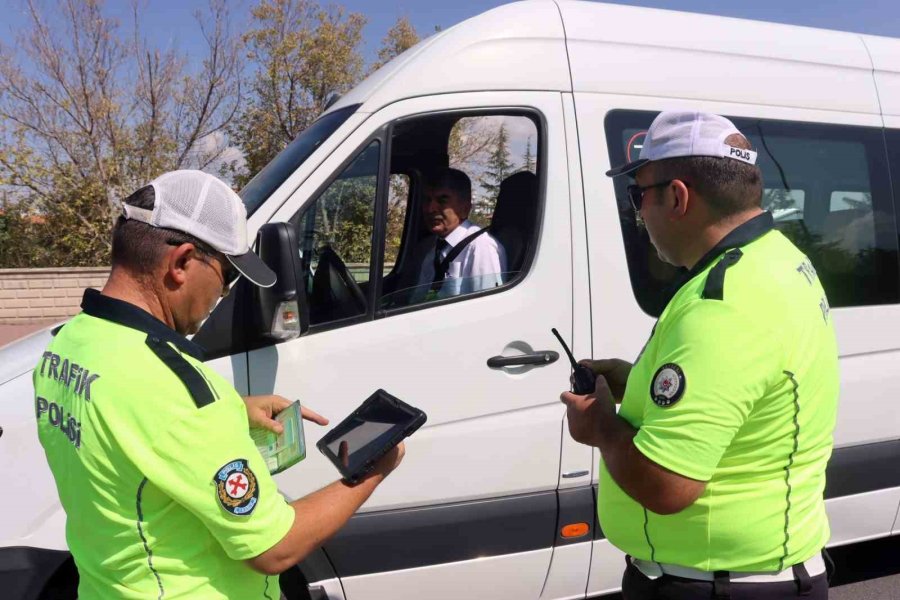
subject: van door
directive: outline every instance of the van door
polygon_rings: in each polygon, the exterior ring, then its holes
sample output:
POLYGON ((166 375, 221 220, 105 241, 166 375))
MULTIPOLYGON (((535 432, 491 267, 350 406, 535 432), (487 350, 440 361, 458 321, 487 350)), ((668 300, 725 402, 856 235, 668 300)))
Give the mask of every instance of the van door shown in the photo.
MULTIPOLYGON (((299 400, 338 423, 379 387, 428 413, 428 422, 408 442, 405 463, 382 485, 356 518, 325 547, 349 598, 459 598, 481 588, 495 598, 539 597, 548 569, 554 540, 564 407, 557 400, 570 372, 549 329, 556 326, 571 342, 573 297, 568 169, 559 93, 479 93, 425 97, 396 103, 371 115, 298 189, 272 219, 296 225, 309 296, 311 329, 299 339, 251 351, 248 355, 250 393, 277 393, 299 400), (429 176, 448 165, 466 173, 472 184, 471 222, 484 227, 505 251, 505 272, 449 283, 437 291, 421 276, 433 259, 434 243, 421 217, 429 176), (515 573, 514 577, 497 579, 497 572, 515 573)), ((325 430, 306 426, 307 459, 275 478, 288 498, 300 497, 339 477, 314 446, 325 430)))

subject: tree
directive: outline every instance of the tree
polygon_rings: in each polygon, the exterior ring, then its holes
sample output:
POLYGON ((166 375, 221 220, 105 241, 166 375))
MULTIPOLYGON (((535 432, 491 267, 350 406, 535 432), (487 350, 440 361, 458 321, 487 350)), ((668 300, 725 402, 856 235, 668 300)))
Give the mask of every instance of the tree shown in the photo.
POLYGON ((497 132, 491 126, 497 117, 466 117, 459 120, 452 128, 449 136, 448 147, 449 166, 471 173, 480 173, 484 170, 489 150, 497 144, 497 132))
POLYGON ((394 58, 419 42, 420 38, 415 29, 406 16, 399 18, 393 26, 382 40, 382 45, 378 53, 378 59, 372 68, 372 72, 376 70, 387 63, 394 58))
POLYGON ((532 153, 532 144, 531 146, 532 135, 527 138, 525 153, 523 157, 523 162, 522 166, 520 170, 527 171, 532 173, 536 173, 536 162, 533 154, 532 153))
POLYGON ((263 0, 251 10, 254 26, 243 36, 249 50, 248 58, 257 66, 248 104, 229 130, 232 142, 243 151, 245 164, 234 162, 226 167, 237 187, 241 187, 323 112, 331 98, 346 91, 357 83, 362 73, 363 61, 358 49, 366 19, 359 12, 346 15, 341 7, 323 8, 313 0, 263 0))
POLYGON ((485 218, 492 214, 498 198, 501 184, 507 177, 513 173, 513 165, 510 159, 508 135, 505 124, 501 123, 495 139, 494 147, 488 158, 486 167, 480 179, 480 183, 485 193, 475 205, 474 213, 485 218))
POLYGON ((498 122, 502 124, 502 118, 492 116, 462 117, 452 128, 449 137, 448 144, 449 166, 467 173, 472 181, 472 191, 473 209, 470 215, 471 220, 482 227, 489 224, 492 208, 486 212, 477 185, 481 185, 481 176, 486 171, 491 154, 491 149, 496 147, 499 127, 494 128, 498 122))
POLYGON ((33 248, 33 255, 17 255, 23 266, 99 265, 108 262, 110 225, 119 213, 119 200, 161 172, 176 168, 206 168, 225 151, 220 135, 235 115, 240 97, 240 66, 238 41, 229 34, 229 17, 225 0, 212 0, 208 17, 196 16, 209 52, 201 65, 190 75, 185 57, 153 48, 141 37, 139 10, 134 8, 134 29, 129 37, 121 36, 118 22, 103 16, 101 0, 59 0, 56 11, 41 11, 34 0, 28 0, 29 25, 19 37, 16 50, 0 46, 0 185, 7 190, 4 210, 11 225, 7 235, 23 248, 33 248), (37 249, 24 237, 48 241, 37 249))

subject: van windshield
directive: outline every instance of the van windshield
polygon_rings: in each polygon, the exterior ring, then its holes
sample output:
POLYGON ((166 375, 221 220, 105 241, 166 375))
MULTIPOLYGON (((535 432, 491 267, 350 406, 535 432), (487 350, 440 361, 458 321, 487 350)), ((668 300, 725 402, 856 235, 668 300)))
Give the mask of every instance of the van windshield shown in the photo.
POLYGON ((254 177, 239 193, 246 207, 247 215, 251 216, 260 205, 326 140, 355 112, 359 105, 353 105, 338 110, 321 117, 301 133, 254 177))

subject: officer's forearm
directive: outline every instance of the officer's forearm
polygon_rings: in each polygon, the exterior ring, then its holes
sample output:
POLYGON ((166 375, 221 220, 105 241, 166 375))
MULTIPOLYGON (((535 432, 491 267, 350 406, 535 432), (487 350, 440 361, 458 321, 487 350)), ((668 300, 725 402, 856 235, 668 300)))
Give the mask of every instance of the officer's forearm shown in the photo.
POLYGON ((384 478, 382 474, 373 474, 357 484, 352 486, 341 481, 335 482, 290 504, 295 509, 295 519, 291 528, 282 540, 262 554, 249 561, 252 567, 267 574, 277 574, 297 564, 336 533, 350 518, 369 497, 384 478))
POLYGON ((602 420, 598 437, 598 444, 603 460, 613 480, 633 499, 649 510, 659 514, 673 514, 679 512, 694 502, 705 489, 705 483, 685 478, 662 467, 649 459, 637 449, 633 441, 637 430, 616 414, 612 413, 602 420))

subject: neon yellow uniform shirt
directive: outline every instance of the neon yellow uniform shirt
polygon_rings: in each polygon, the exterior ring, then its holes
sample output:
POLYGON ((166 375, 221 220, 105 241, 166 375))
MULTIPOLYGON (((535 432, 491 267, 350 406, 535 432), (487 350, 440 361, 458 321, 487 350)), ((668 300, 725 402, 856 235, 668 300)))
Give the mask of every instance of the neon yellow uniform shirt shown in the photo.
POLYGON ((88 290, 81 307, 85 310, 60 330, 34 370, 35 406, 38 430, 67 517, 66 538, 80 574, 79 598, 176 599, 279 599, 278 577, 268 577, 251 569, 244 560, 259 555, 280 541, 293 524, 294 512, 279 493, 249 434, 245 404, 231 385, 200 362, 201 349, 137 307, 88 290))
POLYGON ((826 465, 832 450, 839 384, 836 340, 825 295, 810 261, 779 232, 773 230, 772 215, 764 213, 737 228, 699 262, 665 308, 631 372, 619 415, 639 430, 633 443, 648 459, 682 476, 707 482, 705 491, 696 502, 678 514, 663 516, 644 509, 616 484, 602 462, 598 507, 601 526, 611 543, 636 558, 712 571, 778 571, 812 557, 828 542, 829 531, 823 498, 826 465))

